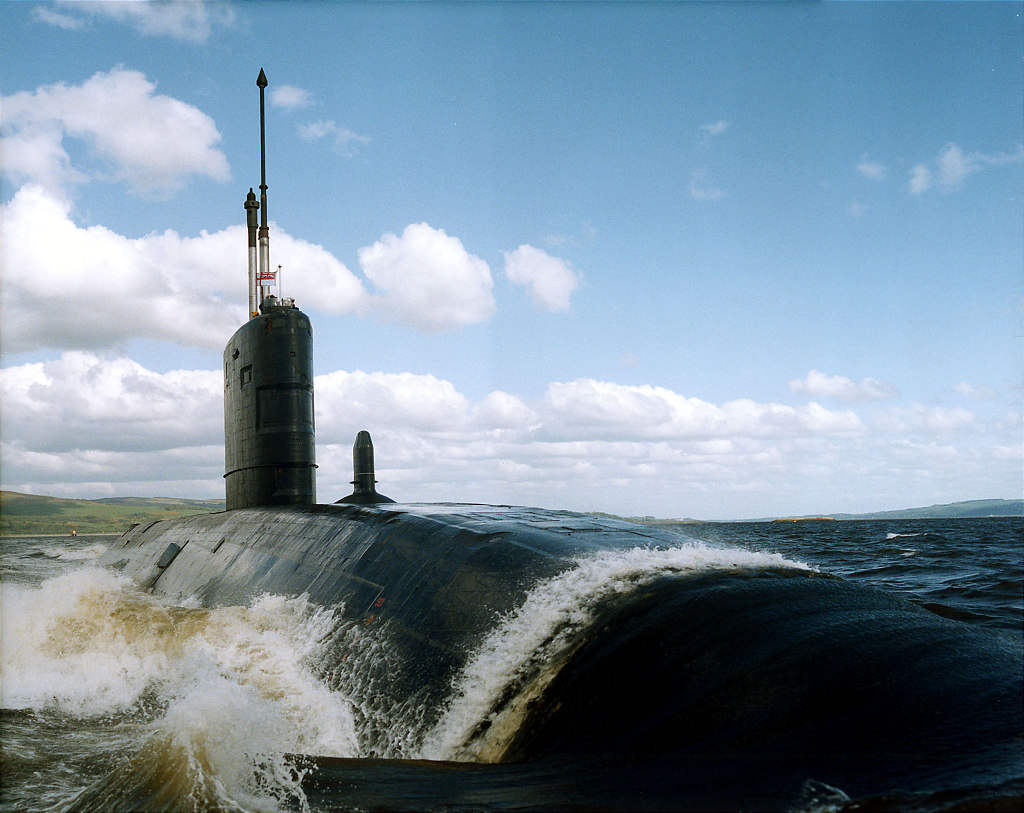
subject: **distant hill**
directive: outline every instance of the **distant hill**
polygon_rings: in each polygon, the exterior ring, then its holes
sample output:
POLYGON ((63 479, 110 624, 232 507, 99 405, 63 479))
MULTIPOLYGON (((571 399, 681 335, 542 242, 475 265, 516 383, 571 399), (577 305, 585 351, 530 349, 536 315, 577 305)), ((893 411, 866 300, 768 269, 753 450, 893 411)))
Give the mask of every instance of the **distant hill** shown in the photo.
POLYGON ((973 500, 967 501, 916 508, 860 514, 831 514, 835 519, 906 519, 929 518, 974 518, 1000 516, 1024 516, 1024 500, 973 500))
MULTIPOLYGON (((744 521, 751 522, 764 522, 784 520, 858 520, 881 519, 937 519, 1003 517, 1024 517, 1024 500, 989 499, 991 500, 975 500, 906 509, 858 514, 844 513, 752 518, 744 521)), ((658 519, 650 517, 631 517, 632 521, 654 524, 676 524, 701 523, 709 521, 689 518, 665 519, 658 519)))
POLYGON ((0 535, 9 536, 38 534, 103 533, 121 533, 136 523, 148 522, 192 514, 222 511, 225 507, 224 500, 195 500, 189 499, 122 497, 91 500, 76 500, 26 494, 10 491, 0 491, 0 535))
MULTIPOLYGON (((47 534, 122 533, 134 524, 200 513, 207 513, 225 510, 225 500, 201 500, 168 498, 120 497, 85 500, 66 499, 0 490, 0 536, 47 534)), ((995 516, 1024 516, 1024 500, 974 500, 917 508, 860 514, 829 514, 826 518, 838 520, 873 519, 972 518, 995 516)), ((655 524, 689 522, 702 522, 694 519, 657 519, 650 517, 635 517, 631 520, 655 524)), ((790 519, 806 519, 810 517, 790 517, 790 519)))

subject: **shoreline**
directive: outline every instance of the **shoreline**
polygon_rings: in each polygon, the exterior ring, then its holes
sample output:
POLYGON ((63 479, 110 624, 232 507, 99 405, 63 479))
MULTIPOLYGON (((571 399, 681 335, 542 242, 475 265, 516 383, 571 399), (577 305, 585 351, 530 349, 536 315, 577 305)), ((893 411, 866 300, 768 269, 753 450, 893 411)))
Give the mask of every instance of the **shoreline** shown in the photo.
POLYGON ((92 532, 80 533, 73 535, 66 533, 4 533, 0 534, 0 540, 13 539, 52 538, 57 538, 74 539, 99 536, 121 536, 126 531, 118 531, 99 532, 92 532))

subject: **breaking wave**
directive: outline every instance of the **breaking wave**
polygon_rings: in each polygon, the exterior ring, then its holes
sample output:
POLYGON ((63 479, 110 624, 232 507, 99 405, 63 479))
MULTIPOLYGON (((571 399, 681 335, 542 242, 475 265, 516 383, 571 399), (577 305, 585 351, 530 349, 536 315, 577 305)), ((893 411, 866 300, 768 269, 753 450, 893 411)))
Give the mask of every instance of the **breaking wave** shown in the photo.
POLYGON ((541 694, 582 637, 578 634, 591 622, 599 605, 666 576, 685 576, 703 572, 778 567, 809 569, 807 565, 788 560, 777 554, 696 545, 691 547, 663 549, 638 548, 600 553, 580 560, 577 566, 535 586, 518 609, 505 615, 474 653, 452 687, 451 698, 439 721, 428 734, 417 756, 421 758, 493 762, 500 760, 531 701, 541 694))
POLYGON ((120 754, 117 768, 70 803, 70 809, 108 810, 127 792, 135 809, 143 797, 147 809, 185 809, 275 809, 287 797, 302 807, 301 772, 285 755, 298 752, 352 757, 358 750, 351 708, 345 696, 328 688, 312 672, 334 626, 334 613, 300 598, 260 597, 249 606, 212 609, 174 605, 133 589, 129 580, 99 569, 83 569, 47 581, 37 588, 4 584, 3 603, 4 658, 0 667, 0 699, 5 710, 33 710, 80 720, 98 719, 136 728, 135 745, 120 754))

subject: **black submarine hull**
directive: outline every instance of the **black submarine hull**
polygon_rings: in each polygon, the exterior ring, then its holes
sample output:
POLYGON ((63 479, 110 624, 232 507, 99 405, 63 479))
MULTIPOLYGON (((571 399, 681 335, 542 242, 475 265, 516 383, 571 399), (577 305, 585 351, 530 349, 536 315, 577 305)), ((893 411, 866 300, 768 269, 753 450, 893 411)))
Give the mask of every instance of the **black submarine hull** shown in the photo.
MULTIPOLYGON (((438 734, 446 719, 462 712, 467 678, 482 649, 513 646, 496 634, 513 617, 548 611, 536 599, 545 584, 552 602, 584 562, 685 549, 691 541, 671 531, 588 515, 504 506, 387 504, 251 508, 154 523, 130 530, 105 553, 101 563, 130 575, 147 590, 212 606, 245 604, 260 594, 299 595, 339 613, 324 680, 349 692, 361 717, 366 757, 386 761, 392 772, 428 772, 438 799, 420 801, 428 808, 456 799, 480 776, 466 764, 498 763, 525 808, 611 805, 618 809, 779 809, 805 803, 809 781, 862 799, 900 792, 930 794, 1022 777, 1021 656, 1009 639, 935 615, 899 597, 802 568, 743 560, 706 567, 638 567, 616 575, 536 640, 536 655, 510 664, 508 679, 467 722, 438 734), (546 801, 522 793, 532 775, 546 801), (395 718, 413 720, 396 736, 395 718), (441 773, 429 773, 429 765, 453 765, 441 773), (405 762, 411 755, 435 762, 405 762)), ((323 759, 310 779, 309 797, 364 807, 350 779, 359 761, 323 759)))

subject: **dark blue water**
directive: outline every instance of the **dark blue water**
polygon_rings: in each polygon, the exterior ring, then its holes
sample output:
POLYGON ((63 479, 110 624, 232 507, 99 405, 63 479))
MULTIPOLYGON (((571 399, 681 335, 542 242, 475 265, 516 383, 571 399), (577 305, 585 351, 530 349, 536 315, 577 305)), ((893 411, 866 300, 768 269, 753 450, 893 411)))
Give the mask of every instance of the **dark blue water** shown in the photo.
POLYGON ((682 532, 699 539, 745 547, 754 550, 778 552, 844 578, 901 594, 937 613, 975 625, 1020 636, 1024 625, 1024 518, 1008 518, 817 521, 690 524, 675 526, 682 532))
MULTIPOLYGON (((681 549, 581 565, 575 577, 553 580, 530 594, 531 614, 502 619, 498 635, 472 657, 440 722, 410 704, 382 701, 339 653, 354 632, 334 612, 296 598, 265 596, 246 607, 208 609, 139 593, 118 577, 90 566, 113 537, 4 539, 0 561, 3 594, 0 741, 4 755, 0 810, 309 810, 656 809, 923 810, 1020 809, 1024 793, 1021 720, 1003 719, 1015 703, 988 674, 1006 670, 1006 653, 1019 662, 1024 644, 1024 519, 994 519, 696 524, 678 525, 681 549), (533 708, 559 698, 537 726, 508 735, 510 753, 549 749, 546 759, 483 765, 487 738, 476 706, 533 652, 584 609, 603 630, 618 630, 614 647, 584 639, 569 667, 553 667, 548 692, 532 699, 533 708), (694 747, 640 763, 617 760, 615 742, 634 750, 640 733, 629 722, 632 702, 651 737, 665 738, 683 720, 694 747), (900 708, 889 708, 890 685, 857 695, 861 707, 851 708, 842 695, 852 680, 882 673, 918 688, 929 700, 903 721, 900 708), (980 676, 970 696, 954 696, 929 664, 936 651, 968 647, 980 676), (634 652, 670 646, 675 660, 669 675, 629 675, 634 652), (914 765, 885 793, 872 790, 914 740, 933 762, 914 765), (645 693, 666 692, 673 698, 659 721, 640 709, 645 693), (627 606, 603 599, 614 580, 645 595, 627 606), (809 753, 821 736, 852 746, 837 759, 809 753), (558 741, 570 737, 598 743, 591 751, 560 757, 558 741), (577 683, 595 672, 587 664, 624 673, 598 688, 577 683), (843 624, 856 628, 865 652, 848 651, 840 634, 843 624), (799 628, 809 643, 794 647, 771 630, 799 628), (864 742, 891 718, 897 740, 864 742), (925 611, 893 609, 885 596, 903 597, 925 611), (917 658, 907 663, 907 635, 922 636, 917 658), (848 610, 825 623, 830 595, 848 610), (761 709, 785 710, 785 720, 758 717, 761 709), (896 671, 883 670, 885 658, 904 660, 896 671), (818 570, 823 578, 809 578, 799 564, 818 570), (938 628, 925 622, 935 616, 950 620, 938 628), (986 751, 993 731, 1002 743, 986 751), (680 613, 694 624, 680 628, 680 613)), ((380 639, 373 654, 376 666, 388 664, 387 640, 380 639)))

